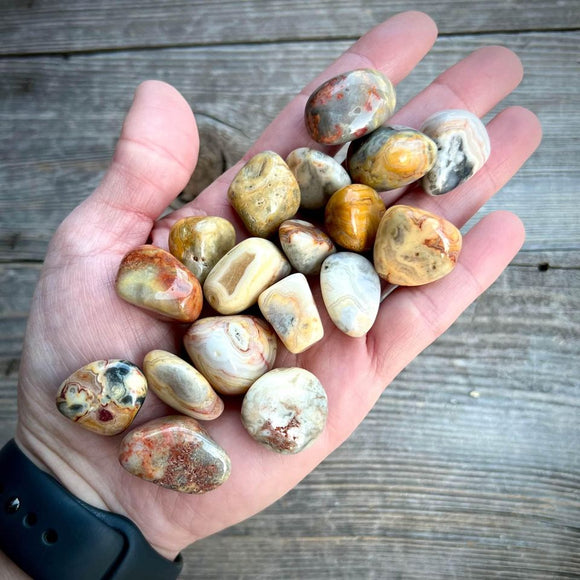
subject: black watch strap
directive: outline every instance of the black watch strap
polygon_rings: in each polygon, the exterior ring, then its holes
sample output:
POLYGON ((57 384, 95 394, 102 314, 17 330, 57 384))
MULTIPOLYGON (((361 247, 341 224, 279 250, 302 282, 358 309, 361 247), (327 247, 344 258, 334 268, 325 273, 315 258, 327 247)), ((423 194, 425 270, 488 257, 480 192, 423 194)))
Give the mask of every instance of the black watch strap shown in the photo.
POLYGON ((150 546, 135 524, 125 517, 95 508, 73 496, 51 476, 40 469, 11 440, 0 451, 0 549, 25 572, 37 580, 110 580, 171 580, 177 578, 182 568, 182 556, 173 561, 164 558, 150 546))

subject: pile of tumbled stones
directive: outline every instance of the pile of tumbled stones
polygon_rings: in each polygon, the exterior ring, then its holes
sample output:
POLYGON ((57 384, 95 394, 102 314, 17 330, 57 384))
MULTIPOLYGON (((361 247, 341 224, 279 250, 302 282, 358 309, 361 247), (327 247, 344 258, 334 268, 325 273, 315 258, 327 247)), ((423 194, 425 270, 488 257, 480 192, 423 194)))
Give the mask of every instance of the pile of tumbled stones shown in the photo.
POLYGON ((319 281, 325 310, 336 327, 351 337, 363 337, 371 328, 378 314, 382 279, 392 285, 415 286, 435 281, 453 270, 462 245, 458 229, 443 218, 414 207, 396 205, 387 209, 377 191, 393 190, 422 179, 423 190, 432 195, 444 194, 470 178, 486 161, 491 150, 486 129, 477 117, 463 110, 444 111, 431 116, 420 129, 383 125, 395 109, 395 91, 390 81, 377 70, 363 69, 342 74, 324 83, 309 97, 305 112, 306 126, 314 141, 331 148, 350 142, 344 166, 324 152, 304 147, 292 151, 285 160, 271 150, 257 154, 244 165, 229 187, 228 199, 251 235, 236 245, 235 227, 221 216, 187 217, 174 224, 169 237, 169 252, 149 244, 130 251, 121 262, 116 281, 117 294, 129 303, 182 323, 192 323, 183 341, 191 362, 163 350, 149 351, 143 362, 143 373, 132 363, 122 360, 98 360, 73 373, 59 388, 56 405, 62 414, 85 428, 103 435, 116 435, 130 426, 150 387, 161 400, 181 414, 148 422, 123 437, 118 460, 130 473, 162 486, 188 493, 204 493, 222 484, 230 474, 230 458, 197 421, 219 418, 225 406, 220 396, 244 395, 240 417, 250 437, 279 453, 296 453, 310 446, 325 428, 328 398, 318 378, 303 368, 274 368, 279 340, 290 353, 302 353, 324 338, 323 324, 308 281, 319 281), (218 315, 198 319, 205 299, 218 315), (247 312, 257 304, 264 319, 247 312))

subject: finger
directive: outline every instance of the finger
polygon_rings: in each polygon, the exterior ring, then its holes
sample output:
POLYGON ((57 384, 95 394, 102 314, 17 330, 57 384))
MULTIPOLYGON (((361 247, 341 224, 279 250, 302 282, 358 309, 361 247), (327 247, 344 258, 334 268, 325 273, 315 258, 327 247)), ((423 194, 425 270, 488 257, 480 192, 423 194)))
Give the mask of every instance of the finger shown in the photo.
POLYGON ((158 81, 146 81, 137 88, 132 105, 125 120, 112 162, 104 178, 96 190, 76 211, 72 220, 83 224, 84 242, 93 248, 101 242, 115 242, 121 251, 143 243, 147 240, 154 221, 185 186, 193 171, 197 158, 199 142, 195 121, 190 107, 178 91, 169 85, 158 81))
POLYGON ((517 55, 507 48, 500 46, 489 46, 475 51, 441 74, 424 90, 407 103, 402 109, 395 114, 389 122, 418 128, 425 119, 434 113, 447 109, 465 109, 481 117, 487 113, 518 86, 523 76, 523 67, 517 55))
POLYGON ((539 146, 542 134, 541 126, 536 116, 528 110, 521 107, 510 107, 499 114, 487 125, 491 143, 491 152, 490 157, 482 169, 469 180, 447 194, 440 196, 428 196, 419 187, 415 187, 399 198, 398 203, 417 206, 442 216, 449 220, 460 228, 498 191, 511 179, 539 146))
MULTIPOLYGON (((517 87, 523 77, 523 70, 520 59, 511 51, 501 46, 492 46, 477 50, 437 77, 429 86, 410 101, 388 121, 392 124, 419 128, 425 119, 436 112, 451 109, 461 109, 468 110, 481 117, 490 111, 517 87)), ((425 196, 419 182, 404 188, 383 193, 382 197, 386 204, 407 203, 411 205, 411 201, 403 201, 402 196, 414 191, 419 193, 420 198, 425 196)), ((532 137, 531 141, 536 144, 531 151, 535 148, 540 141, 532 137)), ((531 131, 537 130, 538 123, 534 122, 535 129, 531 131)))
MULTIPOLYGON (((463 248, 456 267, 449 275, 433 283, 415 287, 399 287, 382 304, 376 322, 368 336, 367 345, 375 363, 377 375, 382 377, 385 385, 393 379, 408 363, 447 329, 471 303, 493 283, 517 253, 523 243, 525 235, 523 226, 519 218, 508 212, 499 211, 485 216, 464 238, 463 248)), ((371 395, 370 405, 375 401, 371 395)))
POLYGON ((211 215, 219 215, 235 221, 236 217, 226 198, 227 188, 244 163, 257 152, 273 149, 284 157, 292 150, 298 147, 314 147, 321 150, 320 144, 314 142, 309 135, 304 124, 304 107, 311 92, 324 81, 342 72, 359 68, 375 68, 386 74, 395 84, 411 72, 416 65, 431 48, 437 36, 436 24, 426 15, 419 12, 405 12, 386 21, 366 34, 296 96, 275 119, 244 157, 206 189, 190 204, 173 213, 168 219, 160 222, 159 227, 167 236, 168 224, 174 223, 177 219, 192 214, 192 208, 201 208, 211 215))

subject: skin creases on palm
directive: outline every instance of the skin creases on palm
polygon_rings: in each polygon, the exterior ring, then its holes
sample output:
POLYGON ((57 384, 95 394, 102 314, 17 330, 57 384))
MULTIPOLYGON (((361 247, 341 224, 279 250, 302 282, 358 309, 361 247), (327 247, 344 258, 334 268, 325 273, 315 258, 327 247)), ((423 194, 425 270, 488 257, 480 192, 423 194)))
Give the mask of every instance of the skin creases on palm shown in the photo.
MULTIPOLYGON (((189 105, 175 89, 159 81, 146 81, 137 90, 110 167, 98 188, 62 224, 51 242, 31 309, 20 370, 17 439, 26 452, 55 475, 74 494, 93 505, 130 517, 159 552, 172 559, 183 547, 253 515, 286 493, 350 435, 395 376, 459 316, 502 272, 523 243, 523 228, 518 218, 506 212, 495 212, 482 219, 465 237, 460 261, 450 275, 425 287, 398 288, 381 305, 374 327, 365 337, 351 338, 335 328, 323 310, 319 286, 312 288, 325 331, 325 339, 299 355, 280 349, 275 366, 304 368, 317 376, 327 392, 329 413, 326 428, 314 445, 297 455, 288 456, 272 453, 249 438, 240 420, 240 401, 228 399, 221 417, 207 426, 211 436, 229 452, 233 472, 225 484, 206 495, 190 496, 154 486, 128 474, 117 464, 119 437, 98 437, 63 421, 54 408, 56 387, 71 373, 91 361, 123 357, 140 365, 146 353, 157 348, 180 354, 186 327, 163 322, 116 298, 114 282, 119 263, 128 251, 148 242, 167 249, 170 225, 188 215, 221 216, 241 226, 227 199, 228 186, 244 162, 260 151, 273 150, 283 157, 298 147, 320 148, 311 140, 303 121, 306 99, 325 79, 355 68, 375 68, 396 84, 409 74, 434 43, 438 31, 428 16, 414 12, 397 15, 368 33, 292 100, 265 131, 248 154, 189 205, 162 219, 157 219, 186 184, 195 166, 199 144, 195 121, 189 105), (503 244, 489 243, 499 236, 503 244)), ((397 203, 432 211, 460 227, 516 173, 540 142, 541 130, 534 115, 521 107, 507 107, 486 125, 492 142, 490 159, 465 189, 460 187, 440 198, 428 197, 414 186, 382 195, 387 207, 397 203)), ((517 56, 502 47, 485 47, 462 59, 395 113, 390 123, 417 127, 435 111, 467 108, 481 118, 517 87, 523 73, 517 56)), ((136 426, 171 412, 160 400, 149 396, 136 420, 136 426)))

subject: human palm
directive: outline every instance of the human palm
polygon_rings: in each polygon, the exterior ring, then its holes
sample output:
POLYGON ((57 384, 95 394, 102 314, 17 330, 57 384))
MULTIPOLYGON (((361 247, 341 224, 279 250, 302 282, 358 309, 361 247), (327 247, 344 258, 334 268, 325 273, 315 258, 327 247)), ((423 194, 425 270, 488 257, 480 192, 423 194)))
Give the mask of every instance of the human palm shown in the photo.
MULTIPOLYGON (((240 226, 226 199, 227 186, 244 161, 261 150, 272 149, 284 156, 295 147, 314 146, 303 124, 303 107, 310 92, 322 81, 343 71, 366 67, 378 68, 396 83, 406 76, 428 51, 437 36, 433 22, 423 14, 405 13, 389 20, 366 35, 291 102, 241 161, 186 207, 158 221, 159 216, 188 181, 197 159, 198 138, 192 111, 176 90, 158 81, 141 84, 128 115, 110 169, 95 192, 64 221, 51 242, 31 311, 20 372, 18 440, 25 450, 54 473, 68 489, 89 503, 127 516, 137 524, 154 547, 170 558, 185 546, 256 513, 284 494, 348 437, 396 374, 450 325, 469 304, 496 279, 521 246, 524 233, 517 217, 500 211, 485 218, 467 234, 457 268, 448 276, 428 286, 396 289, 381 306, 377 321, 366 337, 354 339, 339 332, 325 315, 317 286, 313 290, 323 316, 325 338, 303 354, 293 356, 281 347, 276 366, 300 366, 316 374, 329 395, 329 415, 325 431, 311 448, 295 456, 278 455, 258 445, 244 431, 239 416, 240 400, 228 400, 224 414, 206 428, 232 459, 232 475, 223 486, 203 496, 190 496, 158 487, 127 474, 116 461, 120 437, 99 437, 65 421, 56 411, 54 399, 57 386, 76 369, 96 359, 126 358, 140 365, 146 352, 158 348, 180 353, 185 326, 159 320, 117 298, 113 283, 121 259, 127 251, 148 241, 166 248, 169 228, 178 218, 198 213, 225 216, 240 226)), ((397 202, 429 209, 461 227, 518 169, 540 142, 540 128, 534 116, 523 108, 510 107, 494 118, 488 126, 493 154, 482 170, 467 184, 440 198, 428 197, 415 187, 383 195, 388 205, 397 202)), ((461 107, 482 116, 515 88, 521 79, 521 67, 516 56, 499 46, 478 50, 446 72, 396 114, 392 122, 416 127, 434 111, 461 107)), ((151 394, 134 424, 173 412, 151 394)), ((238 241, 245 235, 238 226, 238 241)))

